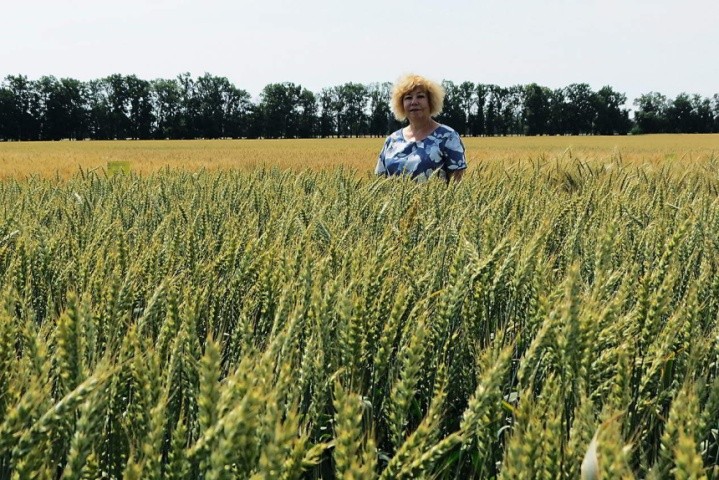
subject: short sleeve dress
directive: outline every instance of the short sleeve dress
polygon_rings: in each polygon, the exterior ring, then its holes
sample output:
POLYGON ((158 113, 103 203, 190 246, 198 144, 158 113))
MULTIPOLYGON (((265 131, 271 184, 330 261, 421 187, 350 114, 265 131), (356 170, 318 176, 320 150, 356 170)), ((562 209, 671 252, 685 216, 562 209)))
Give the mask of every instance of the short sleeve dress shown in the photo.
POLYGON ((420 141, 407 141, 404 137, 402 129, 396 131, 387 138, 380 153, 375 171, 376 174, 385 176, 406 175, 420 182, 425 181, 434 175, 446 180, 449 172, 460 170, 467 168, 464 146, 458 133, 450 127, 440 124, 429 136, 420 141))

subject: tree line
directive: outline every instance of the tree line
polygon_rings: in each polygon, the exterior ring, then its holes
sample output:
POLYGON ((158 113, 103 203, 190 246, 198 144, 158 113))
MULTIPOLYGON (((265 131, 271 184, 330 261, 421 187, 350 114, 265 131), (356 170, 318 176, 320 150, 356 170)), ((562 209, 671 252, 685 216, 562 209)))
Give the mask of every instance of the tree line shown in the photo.
MULTIPOLYGON (((172 79, 143 80, 134 75, 113 74, 105 78, 85 82, 70 78, 47 76, 32 81, 23 75, 9 75, 0 84, 0 140, 120 139, 263 138, 292 138, 366 136, 383 136, 400 127, 390 110, 391 83, 346 83, 314 92, 290 82, 267 84, 254 102, 248 92, 235 86, 226 78, 207 73, 196 78, 185 72, 172 79)), ((710 98, 682 93, 672 100, 655 91, 642 95, 632 103, 636 108, 631 119, 626 104, 627 96, 606 85, 596 92, 585 82, 554 90, 536 83, 506 87, 490 84, 442 81, 446 93, 444 109, 437 119, 467 136, 591 134, 664 133, 700 133, 719 132, 719 93, 710 98)))

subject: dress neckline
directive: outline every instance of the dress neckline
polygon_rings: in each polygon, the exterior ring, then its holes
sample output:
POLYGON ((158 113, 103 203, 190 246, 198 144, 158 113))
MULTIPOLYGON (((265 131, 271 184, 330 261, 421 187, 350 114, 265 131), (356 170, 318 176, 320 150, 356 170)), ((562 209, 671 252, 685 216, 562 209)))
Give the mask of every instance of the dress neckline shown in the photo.
POLYGON ((400 134, 403 140, 409 142, 421 142, 425 140, 431 136, 441 127, 442 127, 442 124, 438 123, 436 127, 432 130, 424 137, 420 139, 408 140, 404 134, 404 127, 400 129, 400 134))

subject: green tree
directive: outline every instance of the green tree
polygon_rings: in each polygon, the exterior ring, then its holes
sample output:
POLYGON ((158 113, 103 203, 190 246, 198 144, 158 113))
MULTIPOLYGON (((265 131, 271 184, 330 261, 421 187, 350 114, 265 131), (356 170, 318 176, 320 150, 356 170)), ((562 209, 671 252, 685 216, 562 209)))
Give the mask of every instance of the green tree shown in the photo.
POLYGON ((442 112, 437 117, 437 121, 451 127, 460 133, 465 133, 467 129, 467 115, 463 108, 462 95, 459 87, 451 81, 446 80, 442 82, 442 86, 445 92, 444 103, 442 112))
POLYGON ((89 136, 94 139, 106 139, 113 138, 110 117, 111 117, 109 100, 107 95, 107 91, 103 80, 91 80, 86 84, 87 92, 88 124, 89 136))
POLYGON ((218 138, 224 136, 225 123, 223 105, 223 92, 226 88, 227 78, 215 77, 206 72, 204 75, 197 78, 195 82, 195 97, 197 102, 196 135, 203 138, 218 138))
POLYGON ((244 122, 243 132, 243 136, 254 139, 262 137, 264 133, 264 117, 261 108, 257 105, 253 103, 249 103, 244 122))
POLYGON ((691 99, 692 111, 692 118, 693 122, 691 126, 691 131, 698 133, 710 133, 713 129, 713 118, 711 100, 708 98, 702 97, 698 94, 694 94, 691 99))
POLYGON ((43 140, 56 140, 62 138, 59 131, 61 127, 63 114, 62 107, 57 104, 60 96, 58 82, 54 76, 44 76, 32 83, 37 101, 37 114, 39 125, 39 134, 38 139, 43 140))
POLYGON ((337 131, 340 136, 357 136, 367 134, 368 118, 366 113, 368 100, 368 96, 367 87, 362 84, 350 82, 334 87, 335 113, 337 116, 337 131))
POLYGON ((231 84, 225 96, 224 113, 227 123, 226 135, 232 137, 243 137, 247 136, 248 120, 252 104, 250 95, 247 91, 236 87, 231 84))
POLYGON ((466 81, 458 85, 456 90, 457 100, 459 107, 462 112, 464 117, 460 132, 465 135, 471 135, 471 124, 472 118, 475 113, 477 108, 476 93, 475 85, 472 82, 466 81))
POLYGON ((488 85, 478 83, 475 87, 475 93, 474 95, 476 108, 470 119, 470 130, 472 135, 485 135, 485 108, 487 100, 488 89, 488 85))
POLYGON ((71 138, 78 139, 89 137, 88 124, 89 102, 89 93, 85 83, 75 79, 69 78, 62 78, 60 81, 62 96, 66 110, 66 128, 64 138, 71 138))
POLYGON ((197 126, 200 106, 197 98, 195 81, 189 73, 183 73, 177 76, 177 81, 180 87, 181 99, 180 120, 179 124, 180 132, 180 138, 195 138, 201 135, 197 126))
POLYGON ((4 86, 0 86, 0 140, 5 140, 14 139, 13 113, 14 109, 14 96, 10 90, 4 86))
POLYGON ((524 95, 524 87, 521 85, 515 85, 507 88, 507 103, 504 116, 507 123, 508 124, 506 133, 513 135, 519 135, 524 133, 523 117, 524 95))
POLYGON ((108 116, 108 129, 111 134, 111 138, 118 139, 126 138, 130 136, 131 126, 131 122, 129 114, 130 106, 130 94, 126 80, 124 76, 120 74, 114 74, 107 77, 102 80, 102 85, 105 91, 109 109, 108 116))
POLYGON ((669 127, 669 131, 677 133, 706 133, 712 130, 713 122, 712 107, 711 102, 708 98, 704 98, 697 94, 689 95, 685 93, 680 93, 674 100, 669 102, 667 109, 667 116, 669 127))
POLYGON ((225 77, 217 77, 206 73, 195 81, 195 99, 197 107, 196 123, 197 135, 206 138, 235 137, 242 136, 243 123, 247 114, 249 101, 249 94, 245 91, 237 88, 225 77))
POLYGON ((485 131, 487 135, 493 136, 498 134, 500 130, 500 121, 499 117, 502 105, 501 106, 502 97, 501 88, 497 85, 491 84, 487 86, 487 97, 485 119, 485 131))
POLYGON ((320 111, 319 116, 319 133, 320 137, 325 138, 330 136, 337 135, 336 121, 337 117, 335 110, 334 88, 326 87, 319 92, 318 101, 320 111))
POLYGON ((38 119, 40 123, 40 138, 50 140, 82 138, 88 136, 88 103, 87 92, 84 84, 78 80, 66 78, 59 80, 52 76, 45 76, 34 82, 34 87, 38 101, 38 119))
POLYGON ((373 136, 385 136, 400 127, 399 123, 395 121, 390 105, 392 84, 388 82, 382 83, 373 83, 369 85, 367 89, 369 102, 369 124, 368 133, 373 136))
POLYGON ((147 139, 152 138, 154 122, 152 90, 150 82, 146 80, 140 79, 134 75, 124 77, 127 96, 127 100, 126 110, 129 121, 127 131, 129 137, 137 139, 147 139))
POLYGON ((487 133, 491 135, 499 135, 518 134, 523 133, 522 121, 523 111, 523 87, 518 85, 507 88, 494 85, 490 85, 488 92, 488 103, 486 117, 487 133))
POLYGON ((549 105, 551 91, 546 87, 542 87, 534 83, 524 86, 524 100, 523 117, 524 133, 527 135, 542 135, 547 133, 549 116, 550 116, 549 105))
POLYGON ((129 129, 128 102, 128 96, 127 87, 123 75, 118 74, 114 74, 103 79, 103 87, 105 91, 109 109, 108 114, 108 126, 113 139, 127 138, 129 129))
POLYGON ((156 79, 151 82, 152 100, 153 98, 153 115, 155 122, 154 136, 159 139, 166 138, 182 138, 181 114, 182 110, 182 92, 179 83, 177 79, 156 79))
POLYGON ((627 102, 624 94, 617 92, 610 86, 604 86, 595 94, 596 106, 596 116, 594 124, 594 133, 602 135, 623 134, 627 134, 631 127, 628 110, 621 107, 627 102))
POLYGON ((301 87, 289 82, 283 83, 274 83, 266 85, 260 95, 260 102, 259 107, 262 112, 264 122, 263 135, 268 138, 291 138, 296 136, 298 123, 296 105, 301 91, 301 87))
POLYGON ((566 103, 563 114, 565 118, 565 133, 569 133, 573 135, 584 134, 589 134, 593 132, 594 122, 597 115, 597 103, 595 94, 587 83, 571 84, 564 88, 566 103))
POLYGON ((551 90, 548 97, 549 109, 549 115, 547 127, 547 133, 553 135, 563 134, 566 133, 565 120, 566 99, 564 89, 557 89, 551 90))
POLYGON ((666 96, 656 92, 651 92, 647 94, 643 94, 633 102, 637 109, 634 114, 635 124, 635 133, 663 133, 668 131, 669 123, 667 114, 669 106, 666 96))
POLYGON ((689 95, 682 92, 674 100, 669 102, 666 111, 668 126, 667 131, 675 133, 682 133, 691 132, 694 121, 693 116, 691 99, 689 95))
POLYGON ((19 140, 29 140, 38 139, 40 135, 40 124, 38 120, 38 99, 32 82, 28 80, 27 76, 21 75, 14 76, 10 75, 5 78, 5 87, 9 93, 10 102, 9 100, 10 111, 6 118, 12 133, 10 137, 19 140))
POLYGON ((318 122, 318 104, 317 99, 314 93, 304 88, 303 87, 299 94, 298 101, 298 112, 297 116, 298 122, 297 131, 297 135, 302 138, 308 138, 313 137, 317 134, 318 122))

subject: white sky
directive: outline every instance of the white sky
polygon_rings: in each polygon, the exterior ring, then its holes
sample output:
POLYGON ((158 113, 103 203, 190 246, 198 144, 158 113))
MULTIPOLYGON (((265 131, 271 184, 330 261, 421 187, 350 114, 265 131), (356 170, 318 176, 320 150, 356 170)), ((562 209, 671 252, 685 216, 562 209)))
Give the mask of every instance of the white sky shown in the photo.
POLYGON ((709 97, 719 92, 719 0, 363 0, 355 3, 344 0, 115 0, 26 0, 5 2, 0 12, 0 78, 21 73, 34 80, 46 74, 88 81, 115 73, 136 75, 141 79, 172 78, 185 71, 196 77, 205 73, 226 77, 238 87, 247 90, 255 99, 267 83, 290 81, 314 91, 351 81, 365 83, 394 80, 402 73, 415 72, 437 80, 470 81, 507 86, 535 82, 555 89, 574 83, 588 83, 595 91, 607 84, 628 96, 630 102, 641 94, 656 91, 672 98, 682 91, 709 97))

